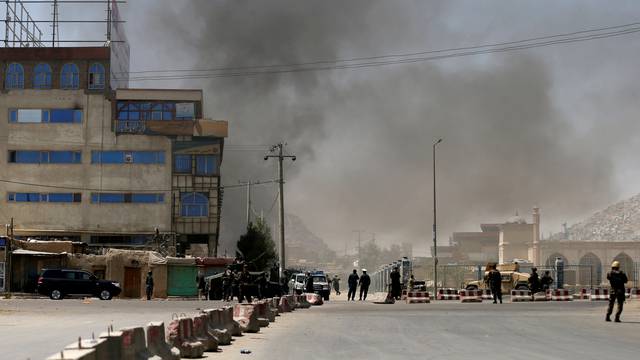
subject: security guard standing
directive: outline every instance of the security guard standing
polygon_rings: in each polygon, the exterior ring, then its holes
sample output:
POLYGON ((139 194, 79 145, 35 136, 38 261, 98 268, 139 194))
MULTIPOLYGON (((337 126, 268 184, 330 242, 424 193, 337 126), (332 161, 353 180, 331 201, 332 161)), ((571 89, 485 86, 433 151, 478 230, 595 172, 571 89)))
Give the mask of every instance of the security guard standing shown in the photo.
POLYGON ((607 275, 607 279, 609 280, 611 287, 609 303, 606 315, 606 322, 612 321, 610 317, 613 311, 614 304, 617 300, 617 309, 615 317, 615 322, 620 322, 620 316, 623 310, 623 306, 625 299, 625 285, 628 279, 625 273, 619 270, 620 265, 619 261, 614 261, 611 266, 612 270, 607 275))

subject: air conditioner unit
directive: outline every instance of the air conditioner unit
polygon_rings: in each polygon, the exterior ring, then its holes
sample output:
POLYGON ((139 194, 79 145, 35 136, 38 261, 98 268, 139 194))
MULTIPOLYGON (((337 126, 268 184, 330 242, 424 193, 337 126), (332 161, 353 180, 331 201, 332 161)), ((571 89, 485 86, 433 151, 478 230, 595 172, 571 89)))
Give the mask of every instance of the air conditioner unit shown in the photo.
POLYGON ((131 153, 125 153, 124 160, 125 163, 133 163, 133 157, 131 153))

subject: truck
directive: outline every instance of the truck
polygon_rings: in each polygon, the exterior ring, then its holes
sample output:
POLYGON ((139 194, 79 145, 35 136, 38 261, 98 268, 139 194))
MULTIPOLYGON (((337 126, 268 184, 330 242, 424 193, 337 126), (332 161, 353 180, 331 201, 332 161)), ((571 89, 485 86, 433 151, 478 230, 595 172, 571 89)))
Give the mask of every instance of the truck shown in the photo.
POLYGON ((489 288, 486 282, 489 271, 495 266, 501 274, 502 281, 502 285, 501 289, 503 294, 508 294, 512 289, 519 290, 528 290, 528 281, 530 274, 520 272, 519 263, 504 264, 488 263, 485 267, 483 280, 477 280, 469 281, 464 285, 467 290, 487 289, 489 288))

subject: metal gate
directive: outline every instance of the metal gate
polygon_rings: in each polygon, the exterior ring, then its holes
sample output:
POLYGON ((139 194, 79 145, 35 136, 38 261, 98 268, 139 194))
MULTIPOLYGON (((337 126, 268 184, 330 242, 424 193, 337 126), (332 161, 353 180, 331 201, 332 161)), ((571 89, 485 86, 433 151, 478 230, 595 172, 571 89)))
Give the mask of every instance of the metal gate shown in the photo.
POLYGON ((168 282, 167 291, 169 296, 197 296, 198 292, 196 282, 197 270, 196 266, 182 265, 168 265, 168 282))
POLYGON ((4 262, 0 262, 0 292, 4 292, 5 290, 5 264, 4 262))

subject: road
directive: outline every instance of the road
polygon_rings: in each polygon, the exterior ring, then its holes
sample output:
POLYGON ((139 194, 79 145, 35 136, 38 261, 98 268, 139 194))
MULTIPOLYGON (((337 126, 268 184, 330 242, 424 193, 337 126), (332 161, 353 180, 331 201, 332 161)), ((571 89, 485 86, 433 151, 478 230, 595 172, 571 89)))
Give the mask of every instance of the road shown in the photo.
MULTIPOLYGON (((640 300, 628 302, 621 324, 603 322, 604 302, 537 303, 463 304, 452 302, 383 305, 337 300, 324 305, 283 315, 274 323, 257 334, 248 334, 235 340, 233 345, 222 347, 222 351, 207 355, 212 359, 403 359, 415 357, 422 359, 595 359, 616 357, 621 358, 636 358, 640 331, 640 300), (240 354, 241 349, 251 350, 249 355, 240 354)), ((150 321, 170 321, 172 313, 196 314, 199 309, 220 306, 219 302, 182 301, 94 300, 88 304, 72 299, 63 301, 3 299, 0 304, 0 359, 41 359, 56 352, 79 336, 90 337, 92 332, 99 333, 112 323, 115 328, 145 324, 150 321)))

